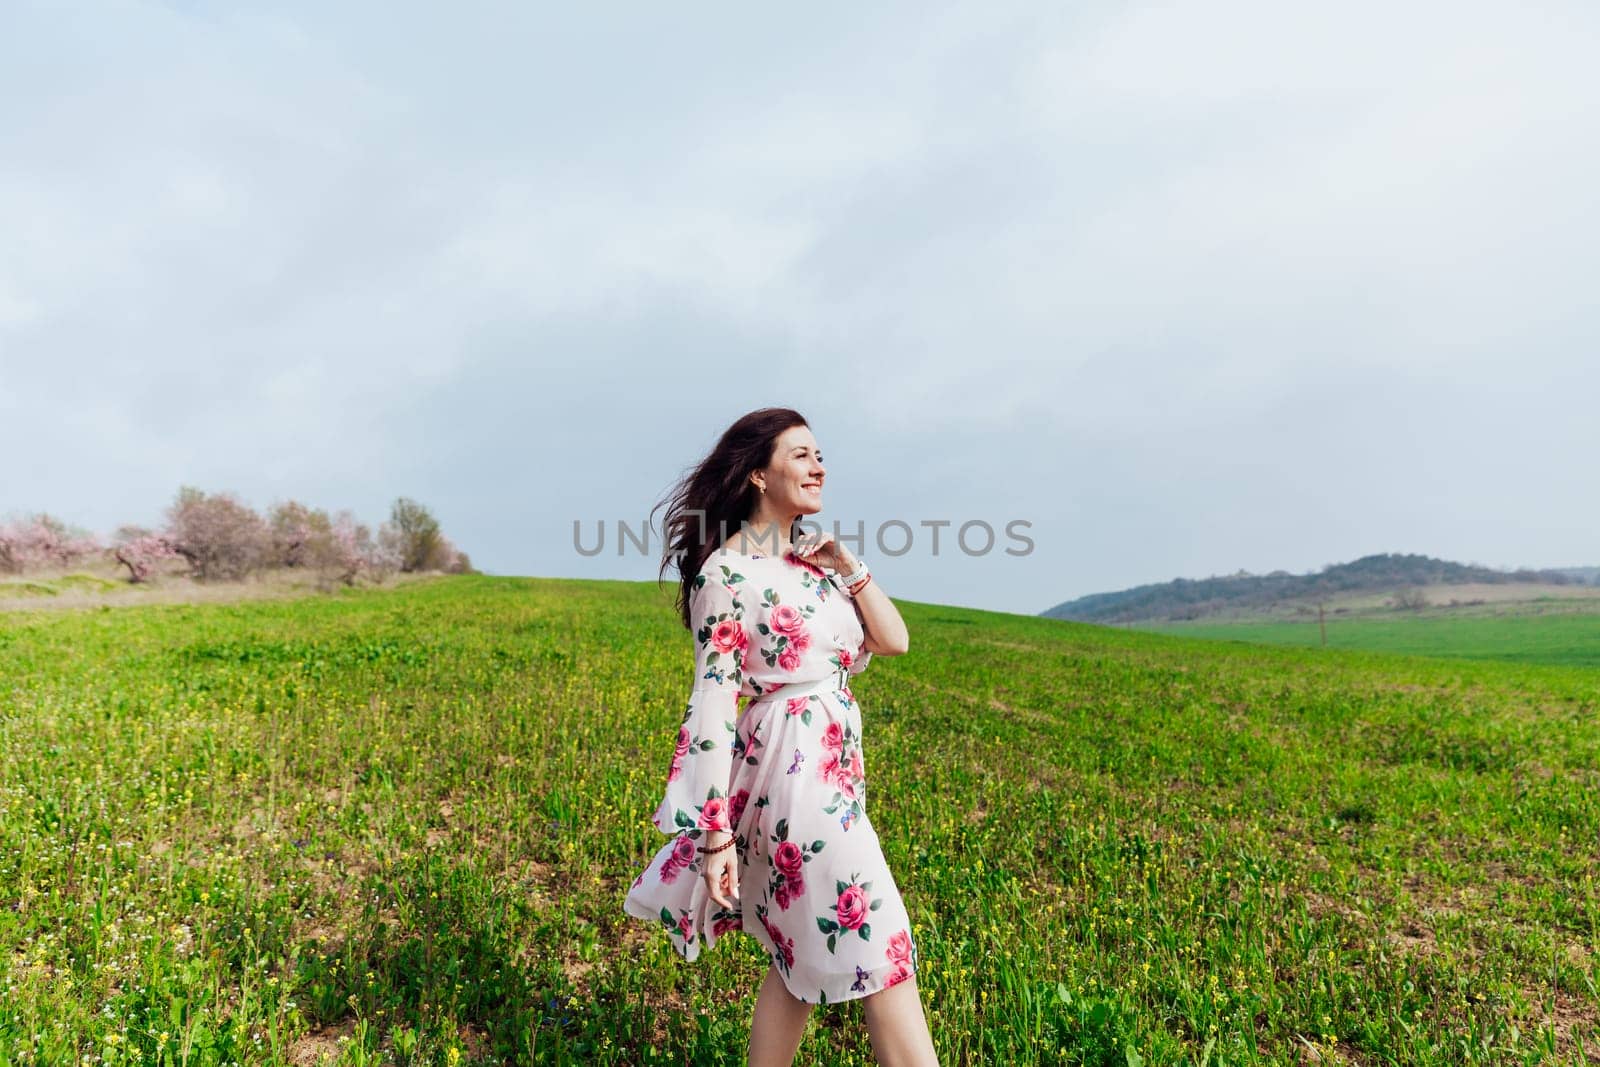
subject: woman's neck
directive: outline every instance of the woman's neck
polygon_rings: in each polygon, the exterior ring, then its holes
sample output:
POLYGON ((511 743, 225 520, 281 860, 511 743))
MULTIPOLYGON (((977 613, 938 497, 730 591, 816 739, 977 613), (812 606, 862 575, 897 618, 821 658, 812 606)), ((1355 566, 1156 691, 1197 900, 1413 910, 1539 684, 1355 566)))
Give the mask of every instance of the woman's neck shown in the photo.
POLYGON ((734 549, 744 554, 751 554, 751 548, 759 551, 764 550, 776 555, 783 555, 792 550, 792 543, 780 533, 780 527, 775 523, 764 523, 746 522, 741 528, 729 541, 734 549))

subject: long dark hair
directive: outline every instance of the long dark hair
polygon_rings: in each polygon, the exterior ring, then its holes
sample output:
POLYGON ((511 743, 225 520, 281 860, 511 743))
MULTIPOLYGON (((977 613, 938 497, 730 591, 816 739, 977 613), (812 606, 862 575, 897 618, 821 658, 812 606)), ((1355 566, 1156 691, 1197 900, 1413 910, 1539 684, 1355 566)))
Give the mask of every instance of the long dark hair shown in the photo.
MULTIPOLYGON (((652 522, 656 511, 666 506, 663 528, 663 556, 657 581, 670 563, 677 566, 679 573, 677 608, 684 626, 693 629, 689 614, 692 582, 713 551, 755 512, 760 492, 749 475, 770 465, 779 435, 793 426, 810 426, 800 413, 790 408, 770 407, 748 412, 725 430, 710 453, 680 479, 651 512, 652 522)), ((792 528, 789 540, 797 536, 792 528)))

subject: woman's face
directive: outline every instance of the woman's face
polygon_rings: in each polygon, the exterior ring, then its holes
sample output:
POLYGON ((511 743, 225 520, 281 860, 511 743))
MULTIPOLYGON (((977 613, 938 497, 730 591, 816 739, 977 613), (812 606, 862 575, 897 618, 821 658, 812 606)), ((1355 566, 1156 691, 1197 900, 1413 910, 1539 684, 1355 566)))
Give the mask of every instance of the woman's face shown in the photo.
POLYGON ((809 428, 803 425, 789 428, 778 437, 771 462, 763 472, 765 492, 763 502, 766 508, 785 518, 814 514, 822 509, 822 486, 825 476, 821 453, 809 428))

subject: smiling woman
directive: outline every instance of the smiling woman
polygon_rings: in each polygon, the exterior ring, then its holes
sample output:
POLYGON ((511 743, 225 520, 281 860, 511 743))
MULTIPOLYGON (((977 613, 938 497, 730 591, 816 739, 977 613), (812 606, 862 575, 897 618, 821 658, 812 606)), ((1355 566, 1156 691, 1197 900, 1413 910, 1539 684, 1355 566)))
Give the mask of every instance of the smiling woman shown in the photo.
POLYGON ((624 910, 663 929, 676 950, 690 962, 727 932, 741 928, 759 943, 772 961, 758 998, 750 1038, 750 1063, 790 1063, 803 1036, 811 1005, 861 998, 873 1046, 881 1062, 937 1063, 914 978, 919 959, 911 921, 867 811, 862 709, 849 685, 877 652, 894 656, 906 649, 905 623, 862 564, 827 534, 795 539, 797 521, 820 510, 826 471, 809 426, 791 409, 762 409, 737 421, 667 502, 668 556, 679 560, 681 619, 694 635, 694 675, 653 824, 671 837, 631 884, 624 910), (720 543, 707 534, 736 522, 740 530, 720 543))

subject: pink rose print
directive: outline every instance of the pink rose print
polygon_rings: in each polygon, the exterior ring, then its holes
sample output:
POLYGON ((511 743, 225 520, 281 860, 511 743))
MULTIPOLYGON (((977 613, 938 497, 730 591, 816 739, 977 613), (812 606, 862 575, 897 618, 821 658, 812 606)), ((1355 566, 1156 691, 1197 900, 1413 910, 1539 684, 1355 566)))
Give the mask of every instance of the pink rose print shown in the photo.
POLYGON ((780 909, 787 910, 792 902, 800 898, 805 893, 804 864, 826 846, 822 839, 812 841, 791 841, 788 836, 788 824, 786 819, 780 819, 771 840, 777 844, 771 851, 772 862, 768 890, 780 909))
POLYGON ((777 870, 787 878, 793 878, 800 875, 803 865, 803 854, 799 845, 792 841, 783 841, 773 854, 773 863, 777 870))
POLYGON ((679 873, 694 860, 696 847, 692 838, 682 834, 675 841, 671 852, 660 868, 660 881, 665 884, 673 884, 679 873))
POLYGON ((728 822, 728 800, 723 797, 714 797, 707 800, 701 808, 697 826, 703 829, 712 830, 726 830, 730 829, 728 822))
POLYGON ((773 854, 773 866, 782 877, 782 881, 777 888, 774 895, 780 909, 787 910, 792 900, 804 892, 803 870, 804 854, 800 844, 786 840, 781 843, 773 854))
POLYGON ((691 746, 691 740, 689 731, 687 727, 680 727, 674 755, 669 768, 668 782, 676 781, 682 775, 682 763, 691 746))
POLYGON ((838 653, 838 657, 842 668, 848 669, 854 662, 854 657, 848 648, 841 648, 838 653))
POLYGON ((711 645, 720 653, 728 653, 736 650, 743 651, 748 647, 748 640, 741 622, 735 619, 727 619, 719 622, 713 627, 710 638, 711 645))
POLYGON ((852 885, 847 887, 840 894, 836 903, 836 912, 840 926, 848 930, 857 930, 866 920, 870 902, 866 892, 861 886, 852 885))
POLYGON ((686 866, 695 859, 696 849, 693 838, 685 834, 678 837, 675 841, 671 859, 681 866, 686 866))
POLYGON ((740 789, 731 799, 729 803, 729 818, 730 826, 737 826, 748 801, 749 795, 749 789, 740 789))
POLYGON ((811 697, 789 697, 786 706, 786 713, 790 716, 798 716, 804 725, 810 726, 812 720, 811 697))
MULTIPOLYGON (((767 589, 766 602, 772 605, 765 621, 758 624, 759 631, 773 639, 760 649, 761 655, 769 666, 775 666, 784 671, 795 671, 800 667, 803 653, 809 648, 811 636, 807 631, 807 612, 793 604, 780 603, 775 590, 767 589)), ((769 682, 766 691, 769 695, 776 687, 769 682)))
POLYGON ((769 616, 768 623, 771 629, 782 636, 790 637, 804 630, 804 616, 796 606, 788 604, 781 604, 773 608, 769 616))
POLYGON ((729 930, 742 928, 742 918, 736 914, 730 914, 716 919, 713 924, 713 934, 719 938, 729 930))
POLYGON ((886 950, 887 957, 894 966, 890 974, 885 980, 883 988, 889 988, 911 977, 913 973, 913 960, 914 952, 913 943, 908 930, 901 930, 890 937, 886 950))
POLYGON ((691 938, 693 930, 693 923, 692 916, 686 913, 682 917, 679 921, 678 926, 678 931, 681 937, 686 941, 691 938))
POLYGON ((871 881, 856 884, 853 875, 850 884, 839 880, 836 884, 837 898, 832 915, 818 916, 815 920, 820 931, 827 935, 827 949, 835 953, 837 942, 840 938, 854 932, 864 941, 870 941, 871 926, 868 920, 870 912, 880 909, 884 900, 870 897, 871 881))
POLYGON ((827 814, 839 813, 840 825, 847 831, 855 820, 862 817, 862 787, 864 783, 859 740, 848 725, 832 722, 827 727, 821 740, 825 752, 818 764, 818 779, 835 788, 836 792, 831 803, 822 809, 827 814))
POLYGON ((840 783, 842 765, 838 751, 829 751, 818 764, 818 777, 823 782, 837 787, 840 783))

